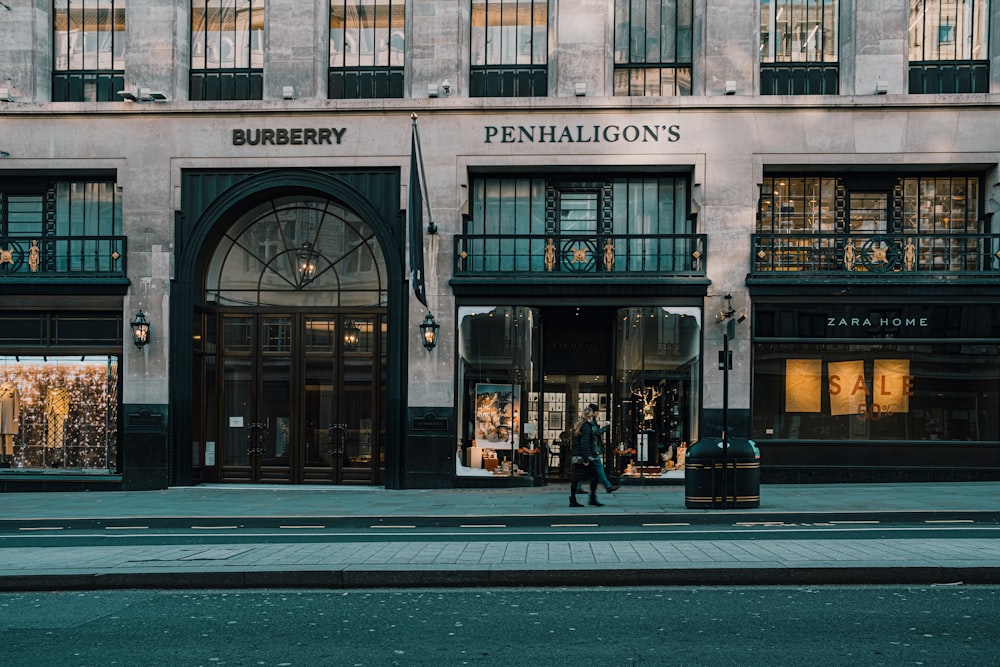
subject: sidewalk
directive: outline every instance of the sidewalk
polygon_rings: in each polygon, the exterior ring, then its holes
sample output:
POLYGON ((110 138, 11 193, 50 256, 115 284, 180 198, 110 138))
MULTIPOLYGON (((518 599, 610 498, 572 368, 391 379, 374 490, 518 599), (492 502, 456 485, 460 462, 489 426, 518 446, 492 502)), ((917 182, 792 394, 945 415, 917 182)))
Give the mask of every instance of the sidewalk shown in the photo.
POLYGON ((991 537, 1000 519, 1000 482, 968 483, 801 485, 763 485, 760 508, 735 510, 686 510, 683 486, 627 486, 612 495, 601 494, 605 507, 568 508, 565 485, 501 490, 388 490, 372 487, 273 487, 199 486, 144 492, 0 494, 0 535, 37 536, 41 546, 7 546, 9 540, 0 541, 0 590, 111 588, 482 586, 535 585, 704 585, 876 583, 1000 583, 1000 539, 991 537), (821 524, 835 531, 873 522, 925 524, 956 530, 954 537, 880 536, 874 539, 810 537, 803 524, 821 524), (171 528, 200 531, 209 540, 203 544, 172 544, 158 537, 171 528), (591 532, 597 527, 643 526, 646 533, 630 540, 591 532), (272 542, 246 533, 254 528, 295 532, 297 542, 272 542), (83 532, 101 534, 100 546, 61 546, 83 532), (123 528, 149 535, 138 545, 115 539, 123 528), (333 541, 318 532, 338 529, 352 532, 333 541), (697 535, 695 526, 706 524, 727 532, 697 535), (771 530, 771 534, 747 534, 750 523, 771 530), (533 537, 517 528, 535 527, 533 537))

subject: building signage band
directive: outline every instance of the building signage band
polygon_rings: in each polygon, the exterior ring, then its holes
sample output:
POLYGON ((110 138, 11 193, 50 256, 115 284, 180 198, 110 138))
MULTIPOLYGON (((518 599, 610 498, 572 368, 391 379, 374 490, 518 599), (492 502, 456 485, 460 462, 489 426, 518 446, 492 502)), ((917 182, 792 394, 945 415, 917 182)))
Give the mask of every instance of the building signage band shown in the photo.
POLYGON ((260 128, 232 129, 232 142, 233 146, 252 145, 340 145, 347 128, 337 128, 324 127, 320 128, 260 128))
POLYGON ((660 124, 646 125, 622 125, 610 125, 485 125, 485 143, 528 143, 532 144, 553 143, 653 143, 665 141, 671 144, 680 140, 680 126, 660 124))

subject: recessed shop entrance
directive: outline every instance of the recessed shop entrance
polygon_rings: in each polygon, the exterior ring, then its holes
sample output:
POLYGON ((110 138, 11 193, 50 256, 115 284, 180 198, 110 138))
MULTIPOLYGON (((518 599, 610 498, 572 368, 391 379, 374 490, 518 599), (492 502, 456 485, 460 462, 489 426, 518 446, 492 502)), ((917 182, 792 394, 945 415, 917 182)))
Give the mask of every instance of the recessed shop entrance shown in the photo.
POLYGON ((372 483, 380 456, 378 361, 380 357, 382 318, 379 313, 221 313, 217 315, 220 348, 219 367, 209 364, 205 379, 209 397, 218 396, 217 405, 205 407, 216 414, 220 439, 218 447, 220 482, 372 483))
POLYGON ((605 427, 605 467, 616 475, 659 478, 680 470, 686 445, 697 437, 700 400, 700 308, 687 306, 622 307, 593 305, 576 307, 550 306, 528 307, 460 306, 460 405, 467 428, 463 433, 461 477, 532 477, 538 479, 566 479, 571 473, 571 434, 584 408, 593 403, 600 409, 599 422, 605 427))
POLYGON ((290 196, 271 199, 242 214, 220 241, 208 264, 203 304, 195 315, 194 416, 197 440, 204 449, 195 452, 197 477, 207 481, 266 483, 379 484, 384 478, 387 312, 386 268, 373 232, 357 215, 334 201, 314 196, 290 196))

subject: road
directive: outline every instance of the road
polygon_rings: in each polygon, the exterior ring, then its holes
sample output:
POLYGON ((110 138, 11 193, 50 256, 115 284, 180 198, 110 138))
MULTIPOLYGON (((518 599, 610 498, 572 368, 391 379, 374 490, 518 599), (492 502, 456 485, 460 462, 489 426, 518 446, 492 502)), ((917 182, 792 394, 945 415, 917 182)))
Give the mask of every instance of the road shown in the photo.
POLYGON ((87 522, 0 529, 0 547, 144 545, 287 543, 406 542, 489 541, 536 542, 549 540, 586 541, 592 540, 623 541, 659 539, 706 540, 866 539, 883 540, 910 538, 961 538, 1000 539, 1000 525, 987 521, 957 520, 887 523, 876 521, 835 521, 811 523, 767 522, 749 522, 694 524, 680 522, 624 521, 619 516, 608 520, 603 517, 569 522, 505 524, 498 520, 468 522, 386 523, 358 524, 354 522, 322 524, 311 521, 242 522, 237 519, 170 525, 138 525, 134 522, 113 522, 103 525, 87 522))
POLYGON ((136 665, 269 665, 292 666, 477 665, 531 666, 590 665, 816 666, 919 665, 1000 665, 1000 644, 995 637, 1000 615, 1000 586, 689 588, 591 588, 581 581, 581 588, 439 589, 320 591, 120 591, 0 594, 0 631, 4 639, 3 664, 9 667, 136 665))

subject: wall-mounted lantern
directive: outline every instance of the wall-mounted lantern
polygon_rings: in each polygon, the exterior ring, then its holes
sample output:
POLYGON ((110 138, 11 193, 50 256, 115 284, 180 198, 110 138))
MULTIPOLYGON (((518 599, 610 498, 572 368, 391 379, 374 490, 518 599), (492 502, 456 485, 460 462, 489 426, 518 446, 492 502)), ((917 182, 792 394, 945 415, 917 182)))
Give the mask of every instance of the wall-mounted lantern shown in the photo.
POLYGON ((429 351, 436 347, 438 331, 441 327, 436 321, 432 313, 428 312, 423 321, 419 326, 424 347, 429 351))
POLYGON ((133 341, 137 348, 142 349, 148 343, 150 324, 143 312, 140 309, 130 323, 133 333, 133 341))

